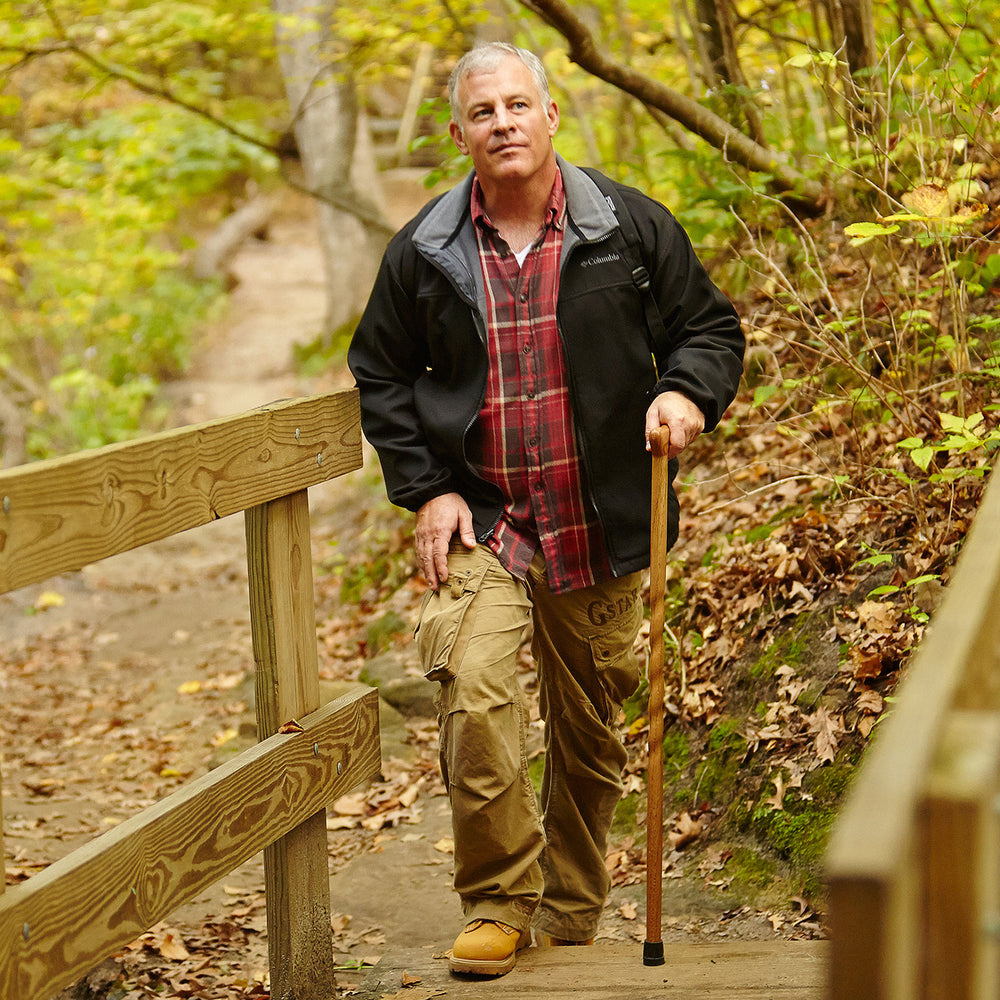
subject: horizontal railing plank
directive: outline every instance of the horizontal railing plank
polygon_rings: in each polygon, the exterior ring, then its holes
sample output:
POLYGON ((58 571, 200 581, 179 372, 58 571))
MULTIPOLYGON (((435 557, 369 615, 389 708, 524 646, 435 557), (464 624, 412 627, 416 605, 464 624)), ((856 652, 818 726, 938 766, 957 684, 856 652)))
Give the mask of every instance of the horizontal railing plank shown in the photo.
POLYGON ((908 862, 914 857, 917 808, 950 710, 965 707, 996 711, 1000 706, 997 672, 997 639, 1000 628, 1000 482, 990 482, 941 605, 898 690, 892 714, 880 725, 877 741, 868 754, 834 828, 826 858, 826 874, 830 892, 832 998, 840 1000, 861 996, 845 984, 864 984, 865 1000, 893 997, 892 983, 898 980, 893 951, 907 931, 899 926, 899 913, 911 913, 908 862))
POLYGON ((0 594, 31 584, 308 487, 361 467, 362 459, 357 390, 353 389, 286 402, 280 402, 245 413, 68 456, 0 471, 0 594))
POLYGON ((377 693, 373 690, 343 697, 301 720, 302 732, 277 734, 188 785, 0 896, 0 997, 21 1000, 46 1000, 90 969, 96 960, 136 938, 158 920, 323 808, 336 797, 374 774, 380 765, 377 693))

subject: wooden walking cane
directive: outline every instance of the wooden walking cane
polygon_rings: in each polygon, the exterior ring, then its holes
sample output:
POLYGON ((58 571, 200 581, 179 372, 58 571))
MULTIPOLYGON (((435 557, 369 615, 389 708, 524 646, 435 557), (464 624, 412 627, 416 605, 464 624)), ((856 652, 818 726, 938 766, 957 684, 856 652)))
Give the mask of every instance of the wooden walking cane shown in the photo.
POLYGON ((646 938, 643 949, 643 962, 647 967, 665 964, 662 938, 662 892, 663 768, 662 754, 664 699, 664 663, 665 585, 668 527, 668 455, 670 440, 669 428, 662 426, 651 432, 652 471, 650 555, 650 650, 647 670, 649 685, 648 708, 649 733, 648 738, 647 790, 646 907, 646 938))

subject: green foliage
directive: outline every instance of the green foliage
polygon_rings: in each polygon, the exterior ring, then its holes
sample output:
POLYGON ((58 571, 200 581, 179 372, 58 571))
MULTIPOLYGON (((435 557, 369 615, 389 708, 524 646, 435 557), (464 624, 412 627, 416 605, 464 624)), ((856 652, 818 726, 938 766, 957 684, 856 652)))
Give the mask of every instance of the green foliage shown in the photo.
POLYGON ((222 11, 209 4, 116 3, 32 5, 9 19, 11 3, 0 4, 0 16, 12 26, 0 65, 10 84, 0 95, 0 296, 4 306, 0 345, 20 394, 31 388, 34 414, 28 442, 31 458, 118 440, 156 423, 155 399, 158 380, 180 372, 187 363, 193 329, 218 298, 219 288, 211 283, 194 284, 184 273, 184 243, 175 233, 186 212, 233 176, 265 178, 274 168, 267 154, 201 115, 122 86, 121 79, 149 83, 180 97, 194 95, 217 110, 234 71, 235 47, 272 31, 269 17, 259 18, 248 3, 238 24, 239 6, 222 11), (31 62, 47 51, 49 63, 31 62))
POLYGON ((750 675, 755 678, 765 678, 773 676, 779 667, 786 664, 794 668, 800 663, 808 648, 807 640, 801 632, 789 632, 784 634, 766 648, 750 668, 750 675))
POLYGON ((11 306, 0 334, 0 346, 47 387, 53 398, 40 401, 54 417, 33 428, 30 453, 35 456, 112 441, 140 429, 147 412, 143 404, 155 396, 155 381, 182 370, 187 361, 193 327, 215 300, 219 290, 212 284, 195 285, 184 275, 182 251, 170 233, 180 211, 233 172, 261 170, 258 151, 181 111, 145 103, 104 113, 82 126, 59 123, 33 130, 22 144, 8 143, 3 165, 7 182, 0 190, 0 212, 6 219, 5 267, 0 274, 11 306))
POLYGON ((935 441, 927 441, 922 437, 910 437, 899 442, 897 448, 908 452, 912 461, 922 472, 929 473, 930 482, 951 482, 965 476, 984 477, 989 469, 989 462, 1000 443, 1000 428, 987 429, 984 412, 978 412, 965 417, 943 412, 938 414, 945 436, 935 441), (961 462, 962 457, 975 453, 975 461, 971 464, 961 462), (931 471, 932 462, 939 471, 931 471), (942 460, 942 453, 947 457, 942 460))
POLYGON ((394 611, 389 611, 368 623, 365 630, 366 640, 366 656, 370 659, 376 656, 390 645, 394 639, 410 631, 411 626, 394 611))
POLYGON ((306 377, 313 377, 346 365, 347 352, 359 318, 355 316, 330 333, 321 333, 309 343, 293 345, 293 360, 298 371, 306 377))

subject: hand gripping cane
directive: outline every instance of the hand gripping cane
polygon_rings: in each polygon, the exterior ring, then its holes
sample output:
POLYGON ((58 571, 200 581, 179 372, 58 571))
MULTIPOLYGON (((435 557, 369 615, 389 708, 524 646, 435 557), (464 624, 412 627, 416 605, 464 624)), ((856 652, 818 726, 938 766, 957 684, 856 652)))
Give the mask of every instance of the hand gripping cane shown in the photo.
POLYGON ((643 962, 647 967, 665 964, 662 939, 662 887, 663 769, 662 753, 664 700, 664 658, 665 590, 668 512, 668 455, 670 440, 669 428, 661 426, 650 433, 652 457, 651 529, 650 542, 650 650, 647 673, 649 682, 648 713, 647 815, 646 881, 647 885, 646 918, 646 938, 643 949, 643 962))

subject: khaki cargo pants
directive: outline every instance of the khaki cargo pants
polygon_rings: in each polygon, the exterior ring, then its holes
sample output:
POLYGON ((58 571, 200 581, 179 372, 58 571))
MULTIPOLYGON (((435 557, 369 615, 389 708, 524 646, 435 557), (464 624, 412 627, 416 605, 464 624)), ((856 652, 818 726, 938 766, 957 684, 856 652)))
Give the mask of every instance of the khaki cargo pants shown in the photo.
POLYGON ((628 757, 613 724, 621 704, 639 685, 639 662, 633 648, 642 617, 639 573, 562 595, 552 595, 546 584, 544 559, 537 555, 524 582, 512 577, 484 544, 470 551, 459 543, 450 548, 448 582, 426 596, 415 635, 427 678, 439 681, 440 763, 451 802, 455 844, 454 884, 467 919, 496 919, 524 931, 531 923, 552 936, 576 940, 593 937, 611 883, 604 863, 607 835, 622 790, 621 771, 628 757), (529 777, 525 743, 527 716, 517 676, 516 654, 529 622, 533 625, 532 652, 537 669, 546 752, 540 808, 529 777))

